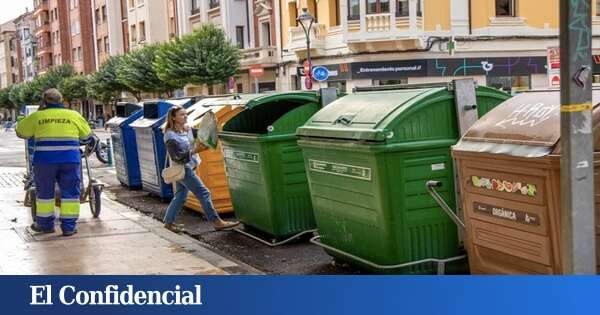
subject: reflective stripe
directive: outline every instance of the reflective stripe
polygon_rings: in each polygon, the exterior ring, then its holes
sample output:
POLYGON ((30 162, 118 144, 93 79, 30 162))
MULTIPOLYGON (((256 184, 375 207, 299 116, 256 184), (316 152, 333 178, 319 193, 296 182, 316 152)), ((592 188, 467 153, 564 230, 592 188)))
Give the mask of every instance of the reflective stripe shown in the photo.
POLYGON ((45 218, 54 217, 54 211, 53 211, 49 213, 42 213, 38 211, 36 213, 37 218, 38 217, 45 218))
POLYGON ((54 141, 46 141, 36 140, 35 145, 38 146, 79 146, 80 142, 78 140, 74 140, 54 141))
POLYGON ((61 198, 61 202, 80 202, 80 199, 78 198, 61 198))
POLYGON ((47 200, 37 199, 36 200, 36 215, 42 217, 46 217, 54 215, 55 206, 55 202, 54 199, 47 200))
POLYGON ((79 217, 78 215, 72 216, 74 215, 65 215, 61 214, 60 217, 62 219, 78 219, 79 217))
POLYGON ((67 202, 62 202, 61 205, 60 213, 61 217, 77 217, 79 216, 80 208, 80 203, 78 199, 76 202, 71 201, 67 202))
POLYGON ((35 151, 65 151, 78 150, 79 148, 79 146, 37 146, 36 144, 35 151))
POLYGON ((37 141, 79 141, 79 138, 67 137, 62 138, 58 137, 48 138, 40 138, 42 137, 34 139, 37 141))

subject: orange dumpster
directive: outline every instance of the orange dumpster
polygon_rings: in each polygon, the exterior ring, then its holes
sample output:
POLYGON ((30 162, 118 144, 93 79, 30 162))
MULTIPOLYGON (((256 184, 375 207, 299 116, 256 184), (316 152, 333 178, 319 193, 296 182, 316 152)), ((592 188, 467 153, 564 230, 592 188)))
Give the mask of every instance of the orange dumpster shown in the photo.
MULTIPOLYGON (((209 149, 200 153, 201 161, 200 166, 196 169, 196 173, 211 192, 214 206, 218 213, 232 213, 233 209, 226 176, 224 162, 220 144, 218 144, 217 148, 213 150, 209 149)), ((232 97, 225 97, 223 98, 207 98, 200 101, 187 109, 188 115, 188 122, 191 127, 197 127, 201 119, 208 111, 212 111, 216 117, 218 125, 218 130, 221 131, 224 124, 237 115, 244 108, 230 104, 235 102, 232 97)), ((202 212, 201 204, 191 192, 186 201, 185 206, 190 209, 202 212)))

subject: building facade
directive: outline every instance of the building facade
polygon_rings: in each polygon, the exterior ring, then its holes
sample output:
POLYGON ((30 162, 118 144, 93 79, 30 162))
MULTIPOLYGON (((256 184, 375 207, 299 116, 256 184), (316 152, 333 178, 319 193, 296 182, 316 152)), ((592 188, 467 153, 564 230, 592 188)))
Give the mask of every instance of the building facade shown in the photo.
MULTIPOLYGON (((387 84, 442 82, 465 76, 474 77, 480 84, 502 88, 508 91, 515 91, 549 87, 546 69, 547 49, 558 45, 559 0, 548 0, 542 5, 537 0, 394 0, 279 0, 281 11, 281 29, 279 33, 281 41, 281 59, 277 79, 278 90, 305 89, 303 74, 299 66, 306 60, 306 36, 296 20, 304 7, 316 19, 310 32, 311 42, 311 53, 314 66, 323 65, 329 69, 330 78, 325 82, 313 86, 334 86, 348 92, 355 86, 387 84), (448 43, 453 36, 456 41, 456 48, 450 52, 448 43)), ((599 1, 593 0, 593 35, 600 34, 599 1)), ((593 47, 598 47, 598 41, 595 37, 593 47)), ((594 78, 600 82, 600 75, 594 78)))
POLYGON ((36 75, 36 68, 35 64, 36 58, 36 41, 34 36, 35 24, 32 12, 27 12, 14 20, 16 31, 16 35, 18 40, 19 70, 20 80, 28 82, 32 80, 36 75))
POLYGON ((76 73, 81 74, 88 74, 96 71, 96 53, 94 40, 92 7, 91 4, 92 0, 69 0, 69 27, 70 35, 71 61, 76 73))
POLYGON ((15 25, 12 20, 8 22, 0 25, 0 88, 5 88, 13 84, 20 82, 19 65, 18 39, 16 33, 15 25))
POLYGON ((128 41, 128 36, 123 30, 127 30, 127 24, 123 29, 123 21, 127 22, 127 17, 122 14, 127 12, 126 4, 126 0, 92 0, 94 41, 95 47, 95 63, 97 69, 109 56, 122 54, 126 52, 125 45, 128 41))
POLYGON ((129 37, 129 46, 131 50, 146 44, 165 42, 169 40, 168 13, 166 0, 127 0, 128 29, 129 37))

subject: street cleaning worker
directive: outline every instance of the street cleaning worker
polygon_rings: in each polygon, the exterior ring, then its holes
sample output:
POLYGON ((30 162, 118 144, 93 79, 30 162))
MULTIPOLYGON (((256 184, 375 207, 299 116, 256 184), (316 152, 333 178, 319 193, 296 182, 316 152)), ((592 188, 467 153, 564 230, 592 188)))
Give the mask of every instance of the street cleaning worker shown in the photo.
POLYGON ((32 230, 39 233, 54 233, 55 211, 55 184, 57 183, 61 193, 60 214, 61 229, 64 236, 70 236, 77 233, 76 222, 79 216, 80 204, 81 164, 80 141, 84 143, 91 141, 95 141, 88 123, 78 112, 65 108, 62 102, 62 96, 57 89, 49 89, 43 93, 40 109, 19 122, 16 131, 18 136, 22 138, 35 138, 35 146, 33 160, 34 179, 36 188, 36 205, 37 209, 35 221, 31 226, 32 230))
POLYGON ((173 223, 182 208, 190 190, 200 202, 208 221, 212 222, 215 230, 219 231, 237 226, 240 222, 229 222, 221 219, 213 205, 211 198, 211 193, 194 171, 200 164, 200 158, 198 152, 208 149, 201 145, 195 146, 193 132, 192 128, 186 125, 187 121, 187 114, 185 109, 180 106, 176 105, 171 107, 167 114, 167 121, 164 130, 164 139, 171 162, 184 165, 185 173, 184 178, 176 182, 176 190, 175 195, 168 207, 164 219, 164 227, 176 233, 182 232, 182 227, 173 223))

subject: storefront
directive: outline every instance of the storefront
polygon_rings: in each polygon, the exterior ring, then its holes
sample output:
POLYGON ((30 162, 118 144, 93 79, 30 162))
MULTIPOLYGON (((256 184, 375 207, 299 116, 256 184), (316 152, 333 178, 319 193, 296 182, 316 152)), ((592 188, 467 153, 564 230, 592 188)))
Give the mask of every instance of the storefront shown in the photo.
MULTIPOLYGON (((474 77, 480 84, 498 88, 510 93, 528 90, 535 88, 547 87, 546 56, 535 56, 533 57, 504 57, 482 58, 449 58, 358 62, 339 64, 313 64, 324 66, 330 71, 330 78, 324 83, 329 87, 335 87, 347 92, 356 86, 373 85, 404 84, 440 82, 449 81, 457 77, 474 77)), ((304 89, 304 75, 302 67, 297 67, 297 74, 292 79, 295 83, 296 89, 304 89)), ((600 84, 600 57, 596 66, 598 70, 598 81, 600 84)))

